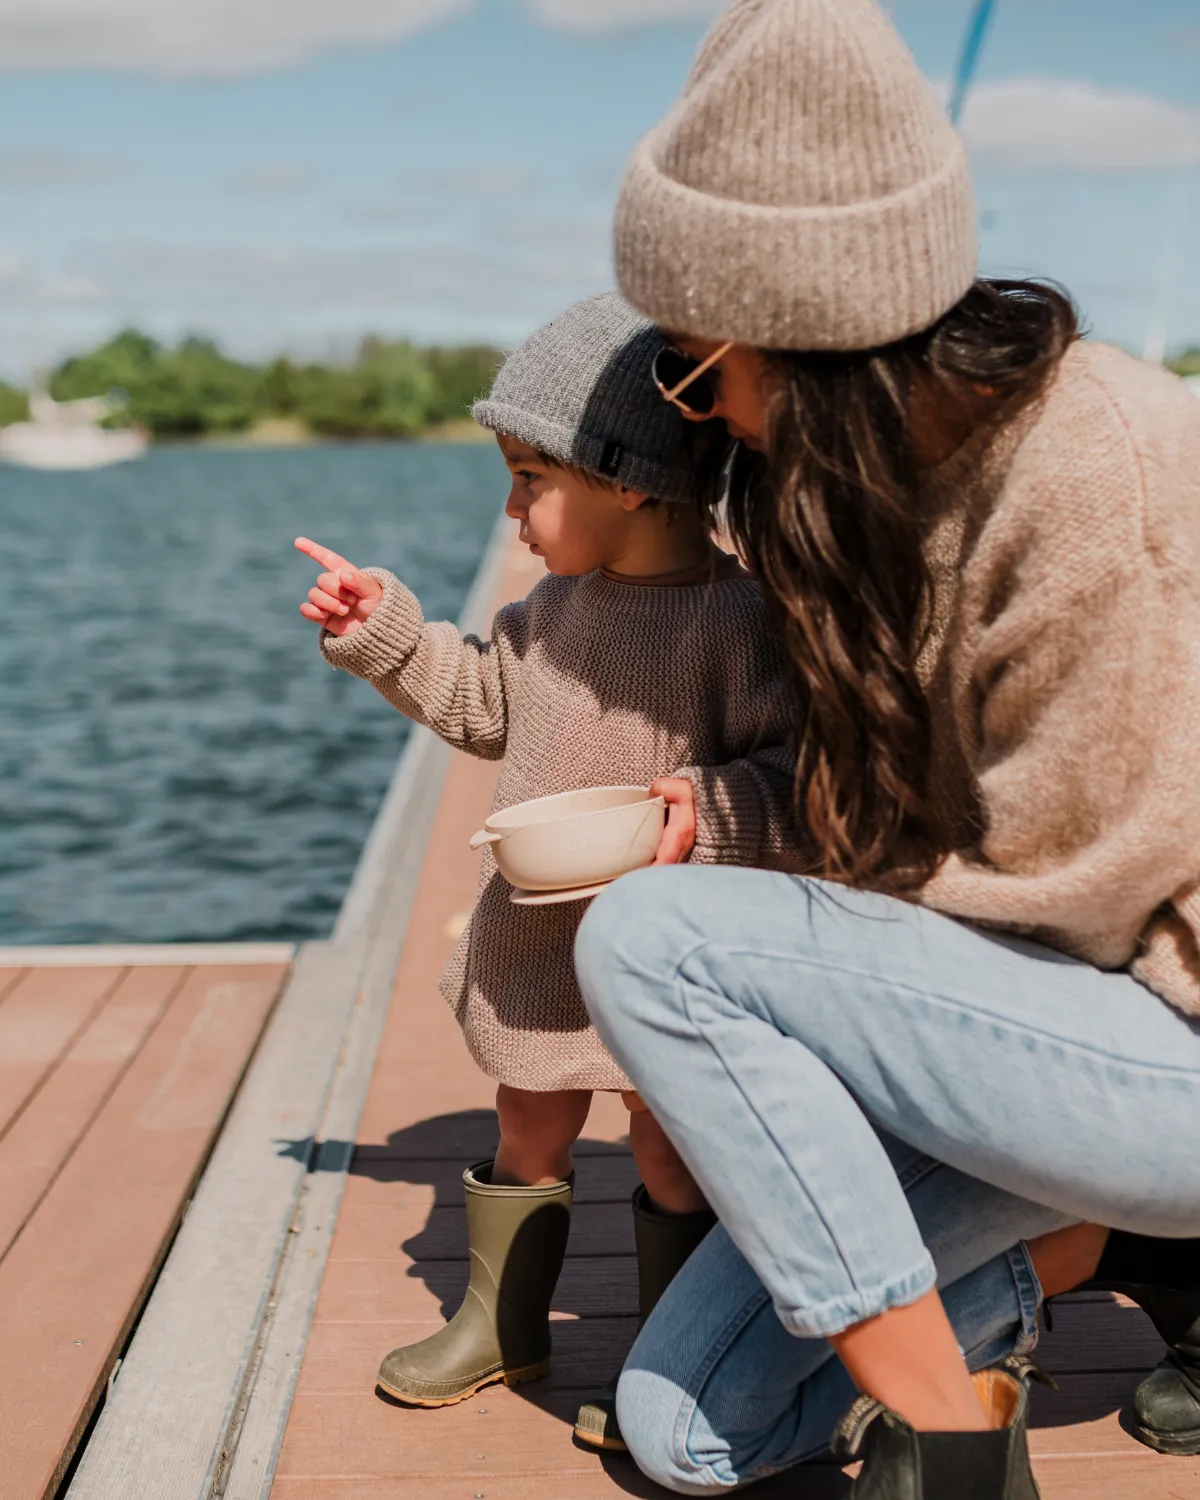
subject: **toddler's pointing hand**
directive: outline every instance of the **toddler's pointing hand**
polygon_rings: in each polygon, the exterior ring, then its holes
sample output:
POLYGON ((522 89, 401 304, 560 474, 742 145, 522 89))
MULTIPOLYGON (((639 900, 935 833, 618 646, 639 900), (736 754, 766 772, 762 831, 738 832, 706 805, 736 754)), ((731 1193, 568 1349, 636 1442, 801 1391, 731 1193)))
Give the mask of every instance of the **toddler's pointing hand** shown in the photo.
POLYGON ((383 595, 382 585, 373 577, 360 571, 338 554, 305 537, 298 537, 293 545, 326 569, 319 576, 315 587, 310 589, 307 600, 299 607, 302 616, 325 627, 332 635, 341 636, 355 633, 370 617, 383 595))

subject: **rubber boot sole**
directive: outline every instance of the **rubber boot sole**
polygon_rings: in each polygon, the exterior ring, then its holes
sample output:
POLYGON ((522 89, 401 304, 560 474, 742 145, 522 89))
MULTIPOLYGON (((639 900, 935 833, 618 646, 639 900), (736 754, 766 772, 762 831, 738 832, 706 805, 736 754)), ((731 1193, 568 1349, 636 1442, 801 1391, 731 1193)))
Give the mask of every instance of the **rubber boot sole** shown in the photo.
POLYGON ((1135 1423, 1132 1428, 1139 1441, 1155 1451, 1165 1455, 1178 1456, 1195 1456, 1200 1454, 1200 1427, 1184 1433, 1166 1435, 1157 1431, 1135 1423))
POLYGON ((550 1373, 550 1363, 549 1358, 536 1364, 509 1371, 499 1370, 486 1374, 465 1389, 448 1396, 432 1398, 417 1395, 391 1385, 381 1379, 377 1379, 377 1387, 390 1397, 407 1405, 425 1408, 437 1408, 458 1404, 487 1387, 502 1383, 508 1387, 540 1380, 550 1373))
POLYGON ((627 1445, 623 1440, 602 1436, 582 1429, 578 1425, 574 1429, 574 1435, 579 1441, 597 1450, 625 1453, 629 1451, 627 1445))

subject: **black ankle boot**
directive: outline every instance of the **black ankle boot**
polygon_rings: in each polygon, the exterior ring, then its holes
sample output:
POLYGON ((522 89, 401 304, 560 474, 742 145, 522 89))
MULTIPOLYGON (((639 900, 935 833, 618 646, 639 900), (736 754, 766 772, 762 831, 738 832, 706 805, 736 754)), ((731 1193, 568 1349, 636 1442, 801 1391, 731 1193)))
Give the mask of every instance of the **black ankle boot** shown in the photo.
POLYGON ((1200 1239, 1170 1240, 1112 1231, 1094 1278, 1076 1290, 1106 1290, 1126 1296, 1142 1307, 1169 1348, 1165 1360, 1138 1388, 1133 1401, 1135 1436, 1149 1447, 1166 1454, 1193 1455, 1200 1453, 1200 1239))
POLYGON ((994 1425, 990 1431, 944 1433, 916 1431, 901 1417, 868 1396, 860 1397, 851 1407, 836 1430, 832 1444, 836 1458, 845 1463, 861 1458, 864 1463, 851 1492, 851 1500, 1039 1500, 1039 1491, 1032 1473, 1027 1447, 1028 1379, 1035 1371, 1028 1361, 1015 1358, 973 1376, 980 1398, 994 1425))

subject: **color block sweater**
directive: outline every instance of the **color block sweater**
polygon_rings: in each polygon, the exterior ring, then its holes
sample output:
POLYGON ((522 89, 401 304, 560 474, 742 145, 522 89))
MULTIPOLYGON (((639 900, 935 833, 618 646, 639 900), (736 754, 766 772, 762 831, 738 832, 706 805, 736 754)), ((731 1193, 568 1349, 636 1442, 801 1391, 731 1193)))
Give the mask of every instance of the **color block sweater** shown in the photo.
POLYGON ((930 477, 929 499, 939 519, 927 549, 935 581, 935 629, 921 666, 934 711, 934 786, 957 829, 959 846, 922 893, 924 903, 953 915, 1025 933, 1104 969, 1123 968, 1185 1012, 1200 1016, 1200 404, 1177 379, 1101 344, 1073 345, 1043 398, 996 435, 979 434, 930 477))
MULTIPOLYGON (((793 868, 797 841, 791 827, 794 716, 779 647, 768 623, 760 590, 732 559, 671 580, 623 581, 597 573, 571 578, 546 576, 524 600, 499 610, 486 643, 445 623, 425 624, 416 598, 390 572, 369 570, 384 585, 383 597, 367 624, 350 636, 321 635, 326 659, 370 681, 390 703, 458 748, 485 759, 503 759, 492 809, 593 784, 646 784, 663 775, 686 775, 695 790, 698 830, 692 861, 793 868)), ((442 992, 457 1014, 471 1054, 498 1081, 529 1090, 630 1088, 589 1023, 573 970, 573 941, 585 904, 581 901, 542 907, 516 907, 491 853, 484 849, 476 908, 442 978, 442 992)))

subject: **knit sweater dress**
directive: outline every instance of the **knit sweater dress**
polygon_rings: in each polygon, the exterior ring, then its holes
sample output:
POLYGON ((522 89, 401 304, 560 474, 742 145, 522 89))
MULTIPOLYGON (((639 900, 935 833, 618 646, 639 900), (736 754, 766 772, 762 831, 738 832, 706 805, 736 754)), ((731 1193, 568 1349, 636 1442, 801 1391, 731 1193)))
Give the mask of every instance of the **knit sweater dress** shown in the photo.
MULTIPOLYGON (((486 643, 445 623, 425 624, 416 598, 390 572, 368 569, 383 585, 383 598, 365 626, 349 636, 321 635, 325 658, 372 683, 389 702, 457 748, 485 759, 503 759, 492 809, 595 784, 647 784, 661 775, 685 775, 696 791, 697 839, 691 861, 793 868, 798 844, 791 825, 795 712, 784 679, 783 660, 757 584, 731 559, 722 555, 718 564, 667 580, 622 580, 597 572, 579 577, 546 576, 524 600, 499 610, 486 643)), ((531 908, 514 905, 489 849, 484 848, 475 909, 440 982, 476 1062, 498 1082, 533 1091, 631 1088, 590 1024, 574 974, 573 942, 585 901, 531 908)))
POLYGON ((1104 969, 1123 968, 1186 1013, 1200 1017, 1200 404, 1179 380, 1101 344, 1079 343, 1070 349, 1043 397, 998 431, 978 433, 927 481, 929 507, 937 519, 926 550, 935 585, 933 631, 919 666, 933 710, 933 790, 957 835, 957 848, 921 893, 924 903, 952 915, 1026 934, 1104 969))

